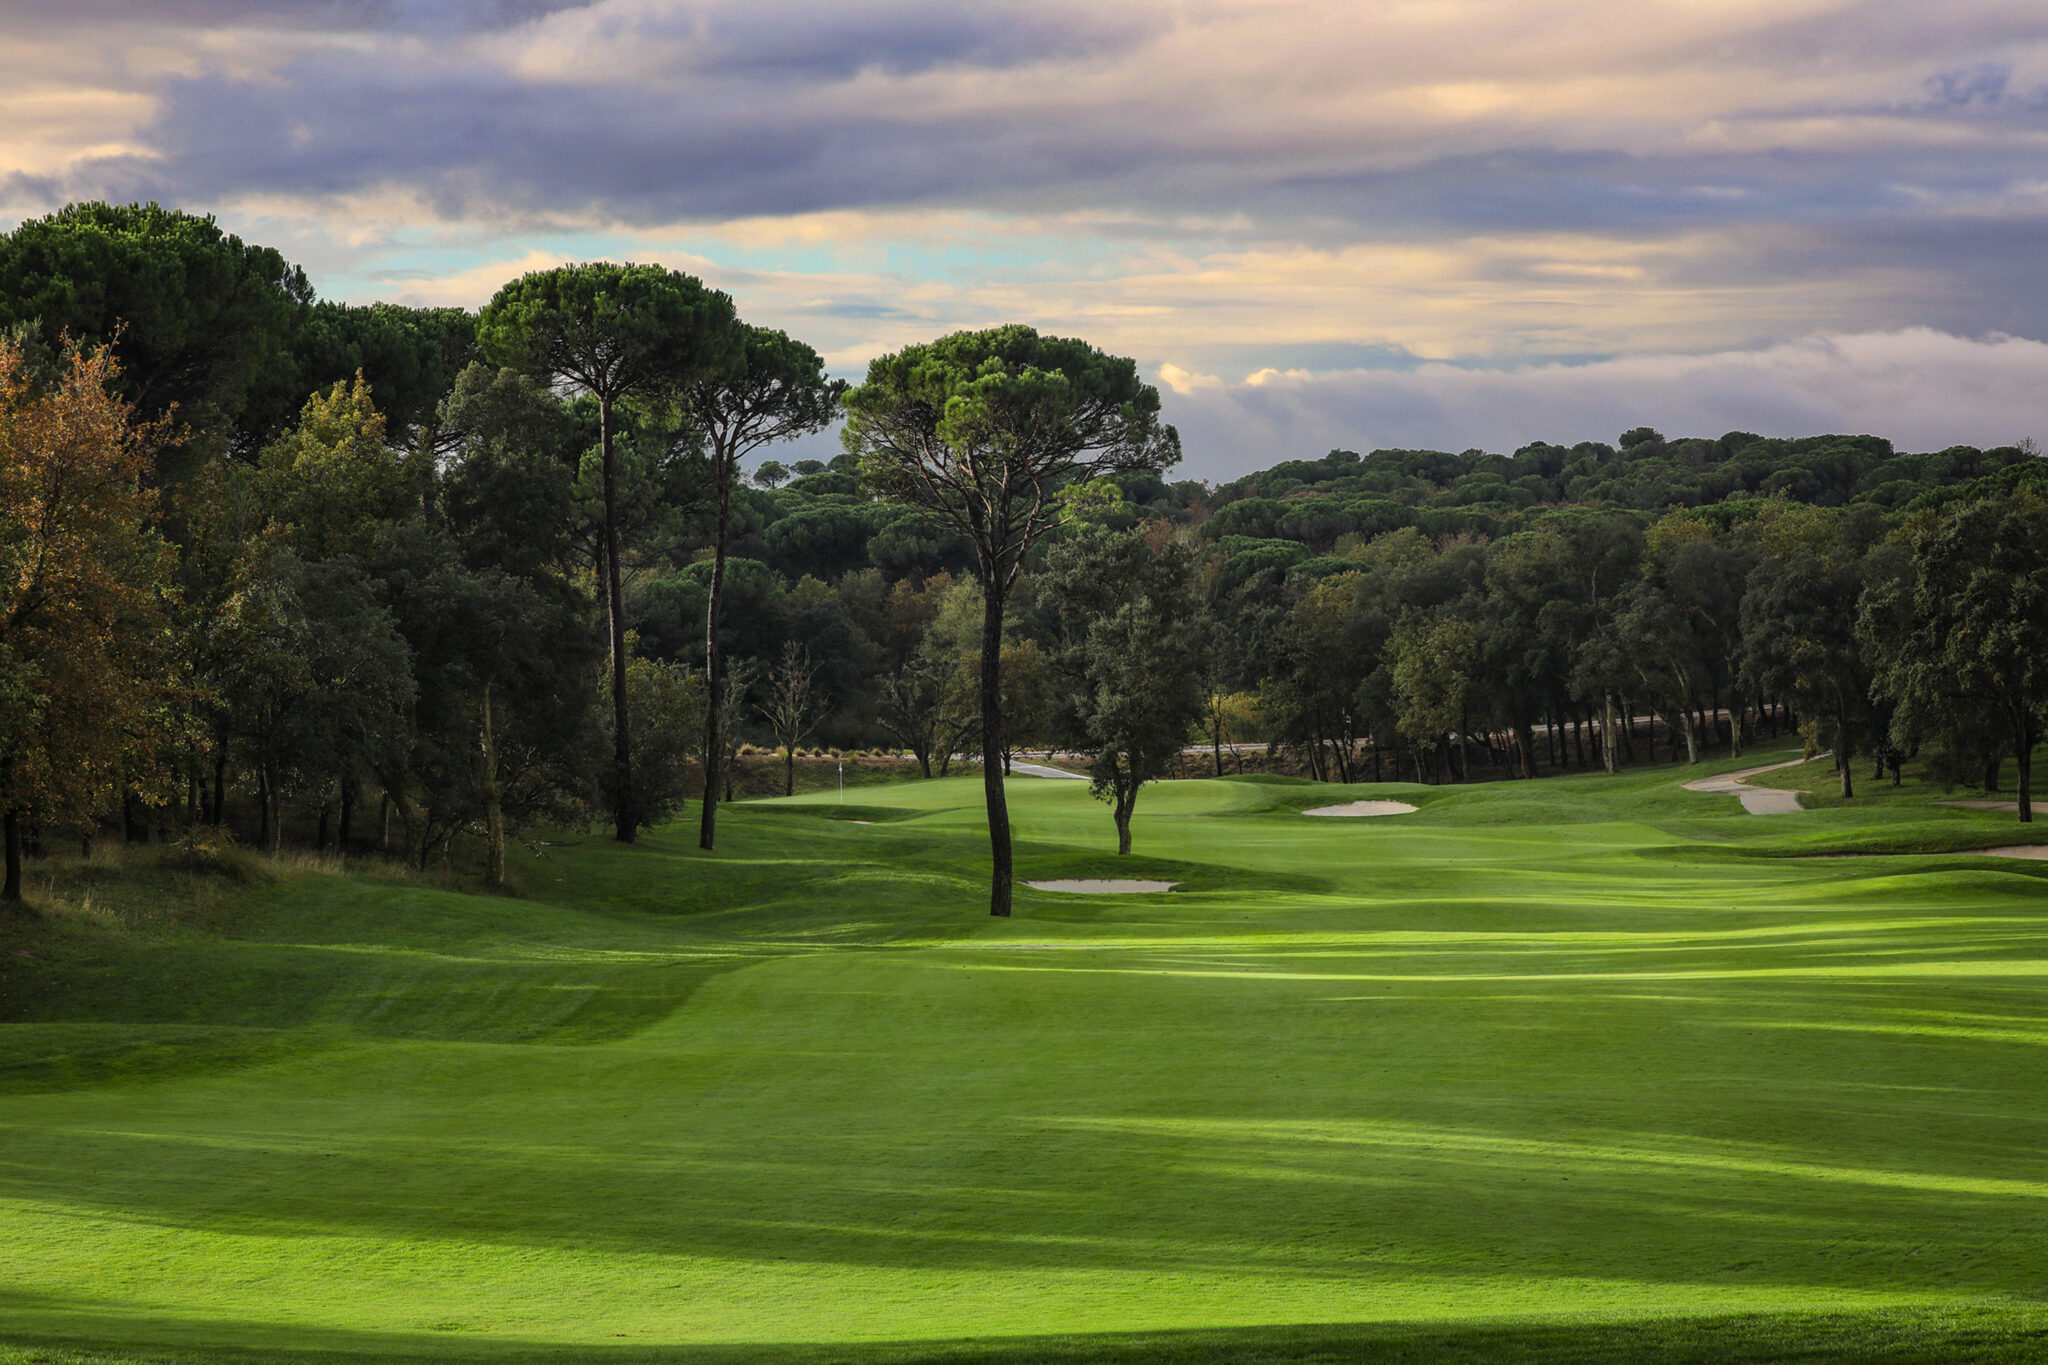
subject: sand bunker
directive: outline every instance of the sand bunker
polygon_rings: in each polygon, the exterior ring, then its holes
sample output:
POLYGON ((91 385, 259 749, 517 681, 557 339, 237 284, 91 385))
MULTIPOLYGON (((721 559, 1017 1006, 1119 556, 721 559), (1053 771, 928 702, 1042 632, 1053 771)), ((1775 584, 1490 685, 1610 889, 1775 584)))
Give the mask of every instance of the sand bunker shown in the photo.
POLYGON ((1363 817, 1397 815, 1413 813, 1419 808, 1407 803, 1391 800, 1359 800, 1348 803, 1304 810, 1305 815, 1323 817, 1363 817))
POLYGON ((1176 886, 1177 882, 1128 879, 1056 879, 1024 882, 1027 886, 1041 890, 1089 894, 1130 894, 1168 892, 1176 886))

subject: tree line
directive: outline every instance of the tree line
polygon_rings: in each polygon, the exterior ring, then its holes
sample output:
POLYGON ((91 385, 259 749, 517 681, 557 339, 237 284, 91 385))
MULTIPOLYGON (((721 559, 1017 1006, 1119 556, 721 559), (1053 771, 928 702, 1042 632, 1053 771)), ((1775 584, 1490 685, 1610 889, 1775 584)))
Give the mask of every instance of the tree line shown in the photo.
POLYGON ((709 851, 738 738, 901 748, 930 776, 979 751, 991 831, 991 910, 1007 914, 1011 871, 1003 770, 1021 745, 1082 751, 1126 852, 1138 792, 1202 742, 1220 775, 1230 745, 1262 741, 1325 780, 1528 778, 1563 762, 1612 768, 1682 747, 1689 760, 1790 720, 1836 755, 1846 796, 1858 756, 1889 767, 1924 749, 1942 773, 1996 787, 2004 759, 2016 760, 2021 819, 2031 819, 2031 758, 2048 705, 2044 466, 2029 446, 1902 455, 1877 438, 1669 440, 1644 427, 1606 444, 1483 452, 1378 451, 1283 462, 1221 486, 1171 479, 1179 442, 1132 361, 1018 326, 960 333, 876 359, 858 386, 833 379, 811 346, 741 319, 730 297, 664 267, 588 263, 522 276, 478 311, 328 304, 275 250, 244 244, 204 216, 94 203, 25 223, 0 241, 0 803, 12 900, 26 847, 113 827, 219 829, 236 810, 261 844, 389 845, 422 866, 473 837, 493 883, 521 832, 601 819, 624 842, 697 799, 699 843, 709 851), (760 453, 841 421, 844 454, 785 465, 760 453))

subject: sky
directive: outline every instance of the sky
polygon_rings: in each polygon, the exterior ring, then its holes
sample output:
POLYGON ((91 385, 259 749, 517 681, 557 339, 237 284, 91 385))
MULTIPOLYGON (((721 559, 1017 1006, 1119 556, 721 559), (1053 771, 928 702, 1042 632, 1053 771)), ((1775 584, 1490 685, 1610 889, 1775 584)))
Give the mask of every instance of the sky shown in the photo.
POLYGON ((201 213, 300 262, 326 298, 478 306, 516 275, 574 259, 658 261, 730 292, 744 317, 812 342, 838 374, 857 380, 873 356, 958 329, 1020 321, 1135 358, 1183 435, 1185 476, 1216 479, 1338 447, 1512 450, 1530 441, 1607 440, 1645 423, 1672 435, 1877 433, 1910 450, 2048 439, 2048 11, 2038 0, 1461 0, 592 0, 0 0, 0 228, 79 199, 151 200, 201 213))

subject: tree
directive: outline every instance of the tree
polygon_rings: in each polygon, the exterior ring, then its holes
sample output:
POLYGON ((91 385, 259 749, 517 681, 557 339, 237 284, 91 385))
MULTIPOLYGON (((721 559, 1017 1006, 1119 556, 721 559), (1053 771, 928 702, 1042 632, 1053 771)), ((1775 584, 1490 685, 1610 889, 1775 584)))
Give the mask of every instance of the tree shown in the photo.
POLYGON ((1006 604, 1031 548, 1063 515, 1062 490, 1117 471, 1161 470, 1178 461, 1178 434, 1158 421, 1158 391, 1138 379, 1134 361, 1107 355, 1079 340, 1043 337, 1029 327, 1015 326, 959 333, 875 359, 863 384, 846 395, 845 444, 869 485, 887 496, 924 509, 948 523, 972 544, 984 594, 980 689, 985 796, 991 844, 991 915, 1008 916, 1013 898, 1011 836, 1001 768, 1003 737, 1000 660, 1006 604))
POLYGON ((1688 764, 1701 762, 1699 725, 1694 717, 1701 711, 1709 662, 1686 614, 1655 580, 1643 579, 1630 584, 1616 596, 1612 627, 1617 646, 1644 688, 1647 699, 1665 713, 1673 732, 1684 730, 1688 764))
POLYGON ((121 360, 114 381, 143 418, 153 420, 176 408, 182 421, 209 435, 219 425, 244 454, 252 453, 279 430, 305 392, 289 350, 314 296, 303 272, 271 248, 251 245, 221 231, 212 218, 149 205, 94 203, 74 203, 54 214, 24 222, 0 239, 0 325, 34 323, 52 347, 63 337, 113 343, 121 360))
POLYGON ((384 302, 358 306, 323 301, 313 305, 298 332, 295 348, 299 369, 297 387, 301 392, 322 390, 353 376, 365 377, 376 393, 394 444, 433 443, 437 411, 459 375, 472 361, 477 320, 474 314, 459 308, 412 308, 384 302))
POLYGON ((1871 704, 1872 667, 1856 637, 1857 608, 1866 580, 1866 556, 1877 529, 1867 506, 1842 515, 1786 503, 1759 529, 1764 556, 1750 576, 1740 609, 1747 675, 1752 681, 1791 700, 1814 738, 1833 747, 1843 798, 1853 797, 1851 762, 1864 738, 1881 730, 1871 704))
POLYGON ((1274 671, 1261 697, 1276 739, 1297 745, 1318 780, 1352 781, 1351 757, 1357 736, 1351 700, 1379 656, 1382 630, 1373 612, 1361 608, 1362 575, 1347 573, 1314 581, 1303 592, 1274 632, 1274 671))
POLYGON ((435 419, 451 459, 437 488, 439 510, 458 540, 464 562, 474 568, 493 566, 525 578, 565 577, 584 547, 576 542, 581 523, 574 495, 574 471, 579 454, 573 417, 553 395, 520 373, 473 363, 460 374, 435 419))
POLYGON ((1026 638, 1004 646, 1002 664, 1002 707, 1006 722, 1003 762, 1006 777, 1009 773, 1017 749, 1048 747, 1057 742, 1053 729, 1056 708, 1055 681, 1050 659, 1035 640, 1026 638))
POLYGON ((233 605, 229 637, 233 652, 224 690, 257 771, 260 805, 259 845, 269 852, 281 846, 281 803, 287 788, 324 791, 369 767, 392 767, 403 755, 408 718, 416 699, 410 651, 362 571, 350 560, 306 561, 288 552, 277 555, 233 605))
POLYGON ((720 767, 723 800, 729 804, 733 799, 732 781, 737 760, 739 726, 748 713, 750 696, 763 671, 759 660, 749 658, 734 661, 728 671, 726 691, 720 703, 722 712, 719 729, 724 747, 720 767))
POLYGON ((131 408, 117 396, 121 373, 110 350, 68 347, 57 376, 39 385, 18 339, 0 333, 0 825, 4 825, 4 871, 0 901, 21 900, 22 821, 31 814, 48 821, 90 819, 147 760, 161 731, 158 710, 165 692, 159 661, 166 619, 163 600, 173 556, 146 524, 153 500, 145 488, 147 431, 130 424, 131 408))
POLYGON ((1452 616, 1433 621, 1412 613, 1398 621, 1387 643, 1400 730, 1420 752, 1439 750, 1446 735, 1459 730, 1464 716, 1471 682, 1467 669, 1479 646, 1476 630, 1470 623, 1452 616))
POLYGON ((754 470, 753 479, 757 485, 772 490, 787 482, 791 476, 790 470, 778 461, 767 459, 754 470))
POLYGON ((786 776, 785 795, 792 795, 795 749, 816 727, 823 714, 815 688, 815 669, 806 650, 793 639, 785 643, 779 659, 767 676, 768 696, 758 709, 784 752, 786 776))
POLYGON ((700 820, 700 848, 714 848, 719 768, 725 747, 720 729, 726 666, 721 637, 724 573, 729 544, 732 491, 741 459, 764 446, 820 430, 834 418, 846 383, 828 379, 817 351, 777 330, 746 326, 736 362, 725 368, 698 376, 681 390, 682 406, 708 438, 715 509, 713 547, 705 621, 705 674, 708 692, 703 748, 705 775, 700 820))
POLYGON ((632 777, 625 618, 622 585, 619 482, 614 447, 617 406, 630 399, 646 399, 731 363, 739 344, 739 326, 730 298, 685 275, 658 267, 600 262, 531 273, 501 288, 479 317, 478 338, 483 351, 494 361, 550 382, 569 384, 593 396, 599 409, 599 452, 602 486, 601 575, 611 647, 614 827, 617 841, 632 842, 647 814, 635 801, 632 777))
POLYGON ((629 665, 629 699, 633 708, 635 780, 641 785, 641 800, 650 806, 652 817, 659 819, 680 808, 688 794, 689 764, 705 733, 706 692, 702 674, 684 665, 636 657, 629 665))
POLYGON ((1168 774, 1204 708, 1200 609, 1192 588, 1193 554, 1186 546, 1170 542, 1154 552, 1141 533, 1096 529, 1051 551, 1047 572, 1064 613, 1072 613, 1074 642, 1066 658, 1076 739, 1096 754, 1090 766, 1091 793, 1111 805, 1121 855, 1131 852, 1131 819, 1141 786, 1168 774))
POLYGON ((337 382, 327 394, 314 394, 305 404, 297 427, 262 451, 257 491, 284 541, 305 559, 366 555, 382 528, 419 511, 425 472, 420 461, 407 459, 386 445, 386 425, 360 373, 352 383, 337 382))
POLYGON ((2035 495, 1981 501, 1945 515, 1909 524, 1902 537, 1911 558, 1911 573, 1894 580, 1875 578, 1863 602, 1862 637, 1880 662, 1875 691, 1898 704, 1902 716, 1915 720, 1941 717, 1954 701, 1972 705, 1995 717, 2018 760, 2018 814, 2020 822, 2032 822, 2031 759, 2048 717, 2048 499, 2035 495), (1894 611, 1887 597, 1902 597, 1894 611))

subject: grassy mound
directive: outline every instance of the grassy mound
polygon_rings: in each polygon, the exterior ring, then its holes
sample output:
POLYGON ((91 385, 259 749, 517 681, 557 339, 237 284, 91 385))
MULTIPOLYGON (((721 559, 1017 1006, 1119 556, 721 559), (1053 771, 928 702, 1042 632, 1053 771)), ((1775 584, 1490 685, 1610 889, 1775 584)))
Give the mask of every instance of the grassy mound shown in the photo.
POLYGON ((1146 792, 1132 858, 1116 858, 1108 812, 1077 783, 1015 783, 1020 877, 1139 876, 1183 882, 1171 897, 1076 897, 1019 888, 1013 921, 987 919, 978 776, 865 790, 848 818, 832 792, 724 812, 715 856, 681 826, 626 848, 591 841, 520 861, 514 897, 312 864, 216 870, 141 859, 50 866, 40 919, 0 927, 0 1206, 11 1257, 0 1303, 4 1365, 150 1365, 211 1360, 916 1361, 2037 1359, 2048 1346, 2044 1050, 2048 1045, 2048 921, 2039 867, 1909 853, 2011 838, 2010 817, 1898 801, 1759 819, 1665 771, 1463 789, 1189 781, 1146 792), (1302 807, 1380 796, 1422 806, 1399 821, 1304 821, 1302 807), (1834 848, 1900 850, 1885 859, 1765 858, 1834 848))

